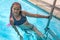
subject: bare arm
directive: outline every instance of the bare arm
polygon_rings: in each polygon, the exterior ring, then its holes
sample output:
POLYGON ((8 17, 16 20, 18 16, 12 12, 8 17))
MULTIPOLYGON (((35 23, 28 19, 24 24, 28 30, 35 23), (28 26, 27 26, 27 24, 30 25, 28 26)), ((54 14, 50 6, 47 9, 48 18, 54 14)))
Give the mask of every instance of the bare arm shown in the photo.
POLYGON ((49 16, 46 16, 38 14, 34 14, 24 11, 24 13, 26 16, 38 18, 49 18, 49 16))
POLYGON ((13 28, 19 36, 20 38, 20 40, 24 40, 23 39, 18 30, 14 24, 14 22, 13 18, 10 18, 10 24, 11 24, 13 28))

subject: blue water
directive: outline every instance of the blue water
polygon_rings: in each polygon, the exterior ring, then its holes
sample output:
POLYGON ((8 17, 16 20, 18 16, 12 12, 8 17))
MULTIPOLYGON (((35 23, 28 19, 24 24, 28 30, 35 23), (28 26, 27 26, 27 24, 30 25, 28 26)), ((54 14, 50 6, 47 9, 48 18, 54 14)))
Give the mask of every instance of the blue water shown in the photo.
MULTIPOLYGON (((36 13, 39 14, 46 15, 50 15, 46 13, 48 12, 46 12, 41 9, 39 9, 32 5, 27 2, 24 2, 24 0, 9 0, 11 1, 7 0, 0 0, 0 40, 19 40, 19 37, 15 31, 11 26, 7 26, 8 22, 9 23, 10 9, 11 6, 13 2, 19 2, 21 4, 22 8, 22 10, 25 10, 31 13, 36 14, 36 13)), ((40 31, 44 34, 45 33, 44 28, 45 28, 48 21, 48 19, 44 18, 39 18, 27 17, 28 22, 32 24, 40 31)), ((57 20, 57 19, 53 17, 51 20, 49 27, 54 33, 56 35, 58 35, 56 36, 60 38, 60 20, 57 20)), ((36 34, 35 36, 34 32, 30 31, 32 32, 31 35, 32 33, 31 37, 30 35, 28 35, 19 28, 17 27, 21 34, 22 33, 21 35, 24 37, 24 40, 28 40, 28 38, 31 40, 36 40, 36 34), (32 34, 33 36, 32 38, 32 34)), ((49 34, 49 37, 53 40, 55 39, 49 34)))

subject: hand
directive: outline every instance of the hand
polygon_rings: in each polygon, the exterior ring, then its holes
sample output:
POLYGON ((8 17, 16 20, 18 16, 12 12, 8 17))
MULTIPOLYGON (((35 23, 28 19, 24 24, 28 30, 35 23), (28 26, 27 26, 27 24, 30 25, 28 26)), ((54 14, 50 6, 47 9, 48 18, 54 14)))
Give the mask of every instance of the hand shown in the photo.
POLYGON ((53 18, 51 16, 47 16, 47 18, 53 18))
POLYGON ((50 16, 46 17, 49 18, 50 18, 50 16))

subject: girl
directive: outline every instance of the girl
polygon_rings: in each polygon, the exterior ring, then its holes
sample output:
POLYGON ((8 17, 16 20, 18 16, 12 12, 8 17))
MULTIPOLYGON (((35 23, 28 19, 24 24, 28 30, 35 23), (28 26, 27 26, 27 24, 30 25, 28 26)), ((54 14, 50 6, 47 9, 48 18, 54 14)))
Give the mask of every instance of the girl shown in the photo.
POLYGON ((29 23, 28 22, 26 18, 26 16, 38 18, 49 18, 49 16, 40 15, 38 14, 34 14, 24 11, 21 10, 21 6, 18 2, 14 2, 11 7, 10 19, 10 23, 17 33, 19 35, 20 35, 20 39, 22 40, 23 38, 22 37, 19 33, 16 27, 17 26, 22 25, 23 24, 27 26, 25 27, 23 26, 19 28, 27 29, 26 28, 29 30, 29 29, 35 31, 39 36, 43 38, 44 37, 42 33, 38 30, 36 30, 38 29, 31 24, 29 23))

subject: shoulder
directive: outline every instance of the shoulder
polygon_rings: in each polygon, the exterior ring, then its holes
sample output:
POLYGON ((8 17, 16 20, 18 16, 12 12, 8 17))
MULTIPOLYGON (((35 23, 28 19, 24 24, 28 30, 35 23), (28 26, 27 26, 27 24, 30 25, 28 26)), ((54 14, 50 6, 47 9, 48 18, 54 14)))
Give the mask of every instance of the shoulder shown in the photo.
POLYGON ((23 16, 26 16, 27 12, 23 10, 22 13, 23 16))
POLYGON ((10 16, 10 21, 14 21, 15 20, 11 17, 10 16))
POLYGON ((26 11, 24 10, 21 12, 26 13, 26 11))
POLYGON ((14 20, 11 16, 10 20, 10 24, 13 25, 14 21, 14 20))
POLYGON ((10 21, 14 21, 15 20, 11 17, 10 16, 10 21))

